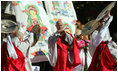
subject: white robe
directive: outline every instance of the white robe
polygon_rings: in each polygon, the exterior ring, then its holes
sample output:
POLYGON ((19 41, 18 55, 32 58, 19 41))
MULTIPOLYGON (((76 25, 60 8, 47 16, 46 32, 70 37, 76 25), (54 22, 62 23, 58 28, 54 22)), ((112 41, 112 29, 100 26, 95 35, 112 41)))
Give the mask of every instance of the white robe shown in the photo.
POLYGON ((25 58, 25 66, 27 70, 28 71, 32 71, 32 67, 31 62, 29 56, 29 49, 34 40, 33 37, 33 33, 31 33, 24 38, 27 39, 26 41, 22 42, 17 38, 19 37, 14 37, 13 36, 12 41, 17 48, 24 54, 25 58))
MULTIPOLYGON (((81 60, 81 64, 80 64, 72 69, 74 70, 72 71, 84 71, 85 63, 85 54, 84 49, 79 49, 79 55, 81 60)), ((92 58, 89 52, 89 48, 87 48, 87 63, 89 68, 92 58)))
MULTIPOLYGON (((49 61, 52 67, 53 65, 53 67, 56 66, 57 58, 57 46, 56 42, 57 42, 60 35, 60 34, 55 33, 49 37, 48 41, 49 55, 49 61)), ((69 35, 71 34, 66 33, 65 41, 68 42, 69 45, 71 45, 73 41, 73 38, 69 35)), ((70 62, 73 62, 70 60, 70 56, 68 57, 70 62)))
MULTIPOLYGON (((103 22, 103 25, 99 32, 96 30, 93 32, 92 37, 90 41, 90 44, 89 48, 91 49, 89 49, 91 56, 93 56, 96 49, 97 46, 98 48, 98 46, 101 42, 102 41, 107 41, 108 40, 109 41, 108 46, 109 49, 112 55, 117 59, 117 53, 116 55, 117 51, 117 48, 113 41, 110 40, 113 38, 110 37, 109 30, 108 28, 113 18, 113 16, 110 16, 110 18, 107 22, 103 22), (112 45, 113 45, 114 43, 115 47, 111 46, 112 45), (110 44, 111 44, 111 45, 110 46, 110 44)), ((115 59, 115 61, 116 61, 116 60, 115 59)))

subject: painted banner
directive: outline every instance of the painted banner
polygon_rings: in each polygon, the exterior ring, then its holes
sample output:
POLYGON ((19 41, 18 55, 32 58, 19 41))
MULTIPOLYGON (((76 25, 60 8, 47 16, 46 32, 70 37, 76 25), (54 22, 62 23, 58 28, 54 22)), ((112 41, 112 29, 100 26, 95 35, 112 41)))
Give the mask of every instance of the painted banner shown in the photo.
MULTIPOLYGON (((50 27, 51 29, 48 17, 46 14, 46 13, 43 7, 42 1, 14 1, 12 2, 12 6, 13 10, 11 11, 15 11, 12 13, 16 15, 17 22, 19 22, 21 26, 22 27, 23 27, 25 31, 27 31, 25 30, 31 31, 31 30, 35 24, 39 24, 41 29, 40 31, 41 33, 38 41, 35 46, 31 47, 29 52, 30 54, 31 61, 34 62, 46 61, 48 60, 47 56, 48 58, 48 38, 52 33, 50 27)), ((5 12, 12 12, 10 11, 9 11, 10 9, 7 11, 5 12)))
POLYGON ((48 16, 49 16, 50 20, 51 27, 52 27, 54 27, 52 28, 51 29, 53 33, 55 30, 56 32, 56 27, 55 29, 54 26, 52 25, 55 25, 57 21, 62 21, 64 25, 65 30, 70 33, 74 35, 75 33, 75 24, 77 19, 74 8, 72 2, 73 1, 45 1, 45 5, 48 16))

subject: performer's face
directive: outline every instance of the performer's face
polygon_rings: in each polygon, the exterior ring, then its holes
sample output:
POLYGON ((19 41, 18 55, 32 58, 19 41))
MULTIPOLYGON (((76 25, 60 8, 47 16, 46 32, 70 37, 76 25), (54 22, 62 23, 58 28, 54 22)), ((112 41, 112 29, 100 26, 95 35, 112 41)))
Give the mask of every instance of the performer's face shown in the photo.
POLYGON ((82 40, 83 39, 83 35, 79 35, 78 39, 82 40))
POLYGON ((16 33, 16 37, 18 37, 21 42, 23 42, 23 38, 24 34, 21 32, 17 30, 15 33, 16 33))
POLYGON ((56 26, 57 30, 62 30, 64 27, 62 22, 60 21, 56 23, 56 26))

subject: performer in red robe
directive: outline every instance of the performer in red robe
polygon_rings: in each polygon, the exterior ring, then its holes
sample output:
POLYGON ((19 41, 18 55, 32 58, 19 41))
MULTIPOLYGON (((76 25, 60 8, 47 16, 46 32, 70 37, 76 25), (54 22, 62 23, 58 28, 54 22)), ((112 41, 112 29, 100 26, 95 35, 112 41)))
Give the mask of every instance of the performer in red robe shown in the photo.
POLYGON ((117 63, 115 63, 114 59, 113 59, 111 54, 108 48, 107 43, 109 42, 102 41, 98 47, 96 49, 94 56, 93 56, 91 64, 88 70, 91 71, 112 71, 117 67, 117 63))
POLYGON ((112 42, 112 39, 108 31, 109 30, 108 28, 110 24, 113 19, 113 16, 110 15, 110 11, 103 19, 103 21, 101 21, 101 23, 102 25, 97 28, 98 29, 94 31, 91 38, 90 45, 90 52, 93 58, 92 59, 91 65, 90 66, 88 70, 91 71, 112 71, 117 69, 117 60, 116 62, 117 56, 117 52, 114 46, 111 45, 114 45, 110 42, 112 42))
POLYGON ((48 41, 49 49, 49 61, 53 67, 53 70, 56 71, 71 71, 74 69, 72 68, 80 64, 81 63, 80 58, 78 54, 79 53, 78 49, 78 45, 75 39, 72 35, 68 33, 63 30, 63 25, 61 21, 58 21, 56 25, 57 29, 57 32, 53 34, 53 35, 49 37, 48 41))
POLYGON ((14 47, 17 55, 19 57, 16 59, 11 58, 13 57, 9 57, 7 47, 7 43, 6 42, 2 45, 1 50, 1 71, 26 71, 25 64, 25 58, 22 52, 13 44, 14 47))
MULTIPOLYGON (((5 19, 1 20, 1 27, 2 25, 1 29, 1 33, 3 33, 3 35, 4 35, 2 40, 0 41, 2 41, 1 50, 1 70, 4 71, 26 71, 25 64, 25 58, 22 52, 16 47, 12 41, 11 36, 13 37, 15 35, 16 31, 18 28, 17 29, 18 26, 15 22, 11 20, 10 20, 5 19)), ((20 34, 19 35, 20 37, 20 34)))

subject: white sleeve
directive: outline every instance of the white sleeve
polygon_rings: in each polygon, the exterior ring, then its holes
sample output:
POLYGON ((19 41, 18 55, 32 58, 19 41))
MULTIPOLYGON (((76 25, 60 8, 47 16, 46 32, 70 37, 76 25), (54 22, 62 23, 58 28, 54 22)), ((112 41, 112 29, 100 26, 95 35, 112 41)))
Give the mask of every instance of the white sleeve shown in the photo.
POLYGON ((56 66, 57 56, 57 44, 56 43, 59 37, 59 35, 55 33, 49 37, 48 40, 48 47, 49 51, 48 53, 49 59, 49 63, 50 61, 51 66, 56 66))
POLYGON ((14 47, 12 43, 10 35, 8 35, 7 38, 7 49, 9 56, 9 57, 13 57, 13 59, 17 59, 18 57, 14 47))
POLYGON ((49 46, 55 44, 57 41, 60 35, 59 35, 55 33, 48 38, 48 42, 49 46))
MULTIPOLYGON (((34 34, 33 33, 29 33, 29 35, 26 39, 29 41, 29 45, 33 45, 32 44, 34 40, 34 34)), ((25 40, 25 42, 26 42, 26 41, 25 40)))
POLYGON ((109 41, 111 42, 107 42, 109 43, 107 44, 110 52, 115 62, 117 62, 117 44, 113 41, 109 41))
POLYGON ((110 16, 110 19, 104 24, 103 25, 101 29, 100 28, 100 32, 98 32, 97 36, 95 38, 94 42, 93 42, 96 46, 97 47, 101 42, 104 38, 104 37, 107 32, 108 28, 110 24, 113 19, 113 16, 110 16))
POLYGON ((33 36, 35 35, 32 33, 30 33, 27 37, 26 35, 24 42, 21 42, 17 37, 14 42, 15 42, 15 45, 19 48, 25 47, 26 50, 29 46, 31 46, 34 40, 33 36))
POLYGON ((73 39, 71 35, 67 33, 66 34, 65 41, 68 42, 69 46, 70 45, 73 43, 73 39))

